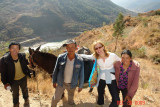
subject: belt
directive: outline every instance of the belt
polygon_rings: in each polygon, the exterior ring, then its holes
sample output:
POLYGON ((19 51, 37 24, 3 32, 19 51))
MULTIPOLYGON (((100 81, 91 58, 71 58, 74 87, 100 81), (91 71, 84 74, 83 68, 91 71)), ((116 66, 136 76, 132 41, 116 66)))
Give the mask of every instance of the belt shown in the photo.
POLYGON ((64 84, 66 84, 70 85, 72 83, 65 83, 64 81, 64 84))
POLYGON ((114 75, 115 75, 115 72, 109 72, 114 75))

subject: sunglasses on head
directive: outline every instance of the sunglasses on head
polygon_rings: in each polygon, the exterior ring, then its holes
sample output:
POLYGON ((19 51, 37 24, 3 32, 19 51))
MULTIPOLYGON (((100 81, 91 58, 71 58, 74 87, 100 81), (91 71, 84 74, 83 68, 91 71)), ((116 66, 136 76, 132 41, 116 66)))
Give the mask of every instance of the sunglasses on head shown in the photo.
POLYGON ((96 50, 100 49, 104 46, 101 46, 96 48, 94 49, 96 50))

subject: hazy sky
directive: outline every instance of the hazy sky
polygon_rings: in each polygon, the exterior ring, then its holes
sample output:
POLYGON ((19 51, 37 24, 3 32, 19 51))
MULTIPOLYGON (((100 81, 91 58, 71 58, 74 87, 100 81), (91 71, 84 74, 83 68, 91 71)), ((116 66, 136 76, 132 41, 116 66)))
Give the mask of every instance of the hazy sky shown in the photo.
POLYGON ((113 2, 117 4, 126 5, 124 4, 129 4, 133 2, 134 2, 139 0, 110 0, 113 2))
MULTIPOLYGON (((126 4, 130 3, 139 2, 140 0, 110 0, 113 2, 119 4, 126 4)), ((141 1, 145 2, 143 1, 148 2, 156 2, 160 1, 160 0, 142 0, 141 1)))
MULTIPOLYGON (((120 6, 125 6, 126 4, 129 4, 130 2, 134 2, 129 0, 110 0, 116 4, 120 5, 120 6)), ((135 1, 135 0, 134 1, 135 1)))
POLYGON ((126 1, 127 0, 111 0, 112 2, 119 3, 126 1))

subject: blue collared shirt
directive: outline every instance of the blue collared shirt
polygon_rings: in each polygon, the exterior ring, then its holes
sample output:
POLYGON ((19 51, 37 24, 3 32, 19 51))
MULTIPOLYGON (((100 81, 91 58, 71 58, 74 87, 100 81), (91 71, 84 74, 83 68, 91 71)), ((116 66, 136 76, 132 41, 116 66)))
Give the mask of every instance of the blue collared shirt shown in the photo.
MULTIPOLYGON (((84 66, 83 59, 79 56, 76 54, 75 55, 75 59, 73 69, 73 74, 71 82, 71 88, 75 88, 78 84, 79 82, 79 88, 82 88, 84 83, 84 66)), ((63 86, 64 80, 64 70, 66 65, 67 59, 67 54, 69 53, 65 53, 63 54, 62 54, 58 56, 56 64, 54 69, 52 78, 53 82, 53 83, 57 83, 59 86, 63 86)))

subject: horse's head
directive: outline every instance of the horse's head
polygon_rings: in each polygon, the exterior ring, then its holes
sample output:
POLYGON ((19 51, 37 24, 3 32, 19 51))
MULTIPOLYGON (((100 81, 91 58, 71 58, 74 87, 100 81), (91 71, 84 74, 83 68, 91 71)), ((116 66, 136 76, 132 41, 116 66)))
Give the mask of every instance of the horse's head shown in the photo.
POLYGON ((39 52, 39 50, 41 46, 39 46, 36 50, 32 49, 29 47, 28 52, 29 50, 29 61, 30 67, 35 68, 36 66, 34 65, 36 65, 34 61, 34 57, 37 52, 39 52))
POLYGON ((33 68, 37 66, 39 68, 41 68, 47 72, 49 73, 47 74, 52 74, 56 63, 57 58, 58 57, 53 54, 39 51, 40 47, 40 45, 36 50, 29 48, 29 55, 30 53, 29 57, 29 61, 31 68, 33 68))
POLYGON ((90 50, 89 49, 89 48, 82 46, 80 49, 79 48, 77 53, 79 54, 83 54, 90 55, 92 54, 90 50))

